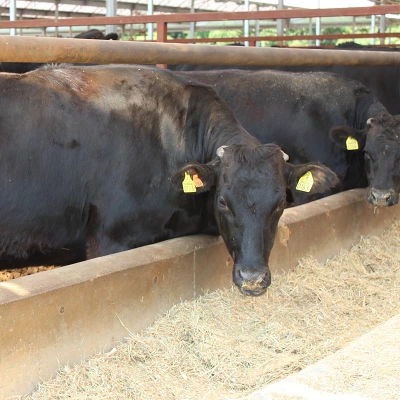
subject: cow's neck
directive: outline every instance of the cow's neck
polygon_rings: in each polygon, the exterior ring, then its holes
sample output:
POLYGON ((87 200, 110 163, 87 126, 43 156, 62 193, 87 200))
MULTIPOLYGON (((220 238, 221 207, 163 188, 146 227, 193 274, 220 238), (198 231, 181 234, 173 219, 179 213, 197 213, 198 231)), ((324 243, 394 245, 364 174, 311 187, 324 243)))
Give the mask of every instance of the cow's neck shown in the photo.
POLYGON ((371 103, 361 104, 357 107, 356 124, 356 128, 359 129, 364 129, 366 125, 367 120, 370 118, 374 117, 379 114, 384 113, 388 113, 388 112, 381 102, 375 101, 371 103))
POLYGON ((190 89, 190 94, 187 106, 187 114, 185 124, 186 141, 185 156, 202 163, 211 161, 216 155, 216 151, 219 147, 224 145, 239 144, 258 145, 260 143, 252 136, 240 125, 233 112, 217 94, 207 86, 195 84, 191 84, 190 89))

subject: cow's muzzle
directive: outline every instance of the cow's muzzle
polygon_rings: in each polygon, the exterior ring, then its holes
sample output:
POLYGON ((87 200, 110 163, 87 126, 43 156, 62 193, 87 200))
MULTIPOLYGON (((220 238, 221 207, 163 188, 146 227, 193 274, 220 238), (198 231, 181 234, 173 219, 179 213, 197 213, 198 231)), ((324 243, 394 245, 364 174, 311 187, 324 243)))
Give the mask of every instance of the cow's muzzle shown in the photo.
POLYGON ((263 294, 271 283, 271 275, 268 267, 262 267, 256 270, 254 269, 243 268, 235 264, 233 274, 233 280, 243 294, 253 296, 257 296, 263 294))
POLYGON ((368 201, 372 204, 377 207, 385 207, 394 205, 398 203, 398 194, 393 190, 383 190, 372 188, 370 188, 368 195, 368 201))

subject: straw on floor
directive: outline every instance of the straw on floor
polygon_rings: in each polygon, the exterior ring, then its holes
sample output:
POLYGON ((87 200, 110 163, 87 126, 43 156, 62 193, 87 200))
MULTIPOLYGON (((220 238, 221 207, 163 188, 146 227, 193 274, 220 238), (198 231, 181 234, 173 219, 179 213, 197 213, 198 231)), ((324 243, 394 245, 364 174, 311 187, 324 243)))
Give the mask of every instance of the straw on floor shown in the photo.
POLYGON ((208 293, 197 299, 176 305, 153 325, 139 334, 132 335, 110 352, 98 355, 77 365, 62 367, 52 380, 40 383, 36 392, 23 398, 35 400, 76 399, 141 399, 232 399, 241 397, 299 370, 334 352, 353 339, 400 312, 400 223, 396 222, 379 237, 366 237, 350 250, 322 264, 310 258, 301 260, 293 272, 273 276, 273 283, 266 295, 254 298, 244 296, 235 288, 208 293))

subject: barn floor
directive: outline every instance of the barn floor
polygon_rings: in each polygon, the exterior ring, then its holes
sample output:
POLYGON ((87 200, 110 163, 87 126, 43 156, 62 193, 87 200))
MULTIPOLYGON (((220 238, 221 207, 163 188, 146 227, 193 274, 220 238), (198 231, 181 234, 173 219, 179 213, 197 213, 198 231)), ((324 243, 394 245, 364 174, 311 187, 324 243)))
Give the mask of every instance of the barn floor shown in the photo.
POLYGON ((263 389, 243 398, 243 400, 398 400, 400 396, 400 314, 391 319, 354 341, 343 349, 311 366, 263 389))
POLYGON ((236 288, 219 290, 176 305, 150 327, 137 334, 130 334, 125 342, 74 366, 66 366, 58 370, 53 380, 41 382, 34 393, 24 399, 40 400, 67 399, 118 399, 151 400, 155 399, 196 400, 216 400, 237 399, 247 395, 249 400, 398 400, 400 387, 400 346, 399 342, 400 318, 393 320, 383 332, 381 328, 368 334, 369 342, 361 341, 347 349, 349 343, 400 313, 400 238, 397 233, 400 228, 400 222, 396 222, 381 235, 365 237, 348 252, 344 252, 322 264, 312 258, 302 259, 293 271, 276 276, 266 295, 254 298, 241 295, 236 288), (253 393, 273 382, 279 382, 258 393, 253 393), (332 354, 332 358, 312 365, 332 354))

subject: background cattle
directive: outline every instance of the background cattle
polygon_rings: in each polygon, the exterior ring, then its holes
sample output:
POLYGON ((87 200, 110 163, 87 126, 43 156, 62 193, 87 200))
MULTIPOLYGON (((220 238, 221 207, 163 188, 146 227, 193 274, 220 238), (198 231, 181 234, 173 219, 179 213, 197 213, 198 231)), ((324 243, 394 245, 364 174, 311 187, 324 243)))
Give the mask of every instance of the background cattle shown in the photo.
POLYGON ((32 252, 63 248, 77 242, 85 243, 88 258, 114 253, 176 237, 197 233, 221 234, 234 261, 233 280, 243 293, 255 295, 263 293, 271 280, 268 262, 278 223, 286 203, 286 190, 304 192, 302 201, 318 195, 337 183, 336 175, 325 167, 315 163, 295 165, 285 162, 279 147, 273 144, 261 144, 242 127, 224 101, 208 86, 190 82, 167 71, 139 66, 90 66, 84 67, 47 67, 22 75, 0 74, 1 93, 3 106, 0 110, 0 213, 1 227, 0 250, 4 257, 28 257, 32 252))
POLYGON ((110 33, 106 35, 103 34, 100 30, 96 29, 91 29, 91 30, 81 33, 73 37, 75 38, 88 39, 110 40, 118 40, 118 34, 114 33, 110 33))
POLYGON ((284 149, 293 164, 314 161, 318 161, 328 166, 337 174, 341 182, 340 190, 344 190, 367 186, 369 176, 371 187, 369 198, 370 202, 379 206, 396 204, 400 187, 397 176, 397 155, 400 149, 398 117, 392 117, 369 89, 358 82, 334 74, 321 72, 309 73, 296 73, 268 70, 253 71, 237 70, 216 70, 214 71, 194 71, 177 73, 188 78, 211 85, 227 103, 234 112, 240 123, 262 143, 276 143, 284 149), (348 137, 358 137, 357 148, 345 145, 348 137), (364 154, 367 158, 367 168, 364 167, 364 154), (330 129, 337 126, 330 137, 330 129), (371 117, 374 122, 366 124, 371 117), (364 153, 363 149, 368 149, 368 153, 364 153), (379 140, 376 139, 379 130, 379 140))
MULTIPOLYGON (((227 65, 206 65, 182 64, 180 65, 169 65, 168 68, 172 70, 183 71, 200 71, 205 70, 228 69, 259 70, 267 69, 287 71, 292 72, 314 72, 318 71, 335 73, 344 77, 358 81, 370 89, 391 114, 400 114, 400 65, 382 65, 370 66, 366 65, 350 66, 331 65, 327 66, 285 66, 285 65, 274 67, 247 66, 227 65)), ((397 49, 380 47, 362 46, 353 42, 349 42, 337 46, 335 49, 325 49, 325 51, 366 50, 364 51, 398 51, 397 49)))

